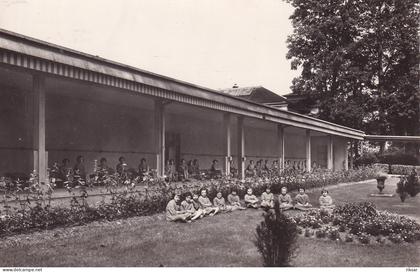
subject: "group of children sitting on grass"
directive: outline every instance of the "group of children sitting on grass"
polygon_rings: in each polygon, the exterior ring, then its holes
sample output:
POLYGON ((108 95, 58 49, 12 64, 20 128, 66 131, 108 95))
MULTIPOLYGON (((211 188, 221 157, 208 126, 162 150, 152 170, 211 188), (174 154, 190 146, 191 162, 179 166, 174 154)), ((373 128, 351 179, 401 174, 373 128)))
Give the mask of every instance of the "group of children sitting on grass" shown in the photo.
MULTIPOLYGON (((226 202, 221 192, 218 192, 212 203, 207 194, 207 190, 203 188, 200 192, 200 196, 195 193, 187 193, 182 203, 180 194, 174 194, 173 199, 168 202, 166 209, 166 219, 169 221, 175 221, 190 222, 208 215, 213 216, 218 213, 223 212, 227 212, 252 208, 256 209, 261 208, 268 211, 274 208, 275 197, 268 186, 259 199, 254 195, 251 188, 247 189, 247 193, 244 197, 244 201, 245 205, 242 205, 239 196, 234 189, 228 196, 226 202)), ((313 208, 309 201, 309 197, 305 192, 305 188, 299 188, 298 193, 293 201, 292 197, 287 192, 287 188, 282 186, 281 193, 278 197, 279 206, 282 211, 293 209, 305 211, 313 208)), ((332 199, 327 190, 323 189, 319 201, 320 209, 331 213, 335 206, 332 199)))

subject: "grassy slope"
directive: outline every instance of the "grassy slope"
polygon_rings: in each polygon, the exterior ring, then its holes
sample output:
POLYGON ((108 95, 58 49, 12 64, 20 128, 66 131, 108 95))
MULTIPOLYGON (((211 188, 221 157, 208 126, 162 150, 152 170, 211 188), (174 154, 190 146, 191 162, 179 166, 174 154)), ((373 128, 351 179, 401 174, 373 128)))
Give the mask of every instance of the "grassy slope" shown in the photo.
MULTIPOLYGON (((0 266, 157 266, 161 265, 168 266, 262 266, 261 259, 253 243, 255 227, 261 220, 261 211, 248 210, 206 218, 190 224, 176 224, 166 222, 162 214, 146 217, 139 217, 113 222, 97 222, 84 226, 46 231, 0 239, 0 266)), ((420 243, 395 245, 362 245, 299 237, 298 242, 298 250, 292 265, 299 266, 420 266, 420 243)), ((375 189, 375 183, 334 187, 329 190, 338 202, 340 199, 361 200, 352 198, 357 195, 367 199, 366 195, 375 189)), ((374 201, 390 207, 394 210, 406 210, 411 213, 418 199, 409 199, 405 209, 394 199, 375 198, 374 201)))

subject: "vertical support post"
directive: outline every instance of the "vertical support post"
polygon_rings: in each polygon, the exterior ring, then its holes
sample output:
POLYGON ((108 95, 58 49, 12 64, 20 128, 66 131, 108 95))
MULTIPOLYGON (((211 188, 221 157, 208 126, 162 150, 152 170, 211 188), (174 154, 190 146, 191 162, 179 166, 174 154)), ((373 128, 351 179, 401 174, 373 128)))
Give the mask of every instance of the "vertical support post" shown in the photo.
POLYGON ((284 130, 284 126, 280 124, 278 124, 277 129, 277 138, 278 142, 277 147, 278 145, 279 163, 279 172, 282 170, 284 170, 285 156, 285 143, 284 130))
POLYGON ((348 170, 349 169, 348 156, 348 142, 347 140, 343 146, 344 146, 344 170, 348 170))
POLYGON ((231 156, 231 116, 229 113, 225 113, 223 117, 225 137, 224 142, 225 140, 225 175, 230 175, 230 168, 231 160, 230 162, 231 156))
POLYGON ((242 116, 238 116, 238 131, 237 135, 238 139, 237 144, 238 142, 238 159, 237 157, 238 163, 238 172, 240 180, 245 178, 245 145, 244 124, 244 117, 242 116))
POLYGON ((333 140, 333 136, 331 135, 328 136, 327 153, 327 169, 332 170, 333 170, 333 151, 334 153, 333 144, 334 144, 333 140))
POLYGON ((40 182, 47 182, 47 165, 46 150, 45 135, 46 131, 45 129, 46 125, 45 118, 45 107, 46 103, 45 94, 45 78, 40 75, 33 75, 33 85, 34 119, 33 133, 34 137, 34 163, 33 168, 37 171, 40 182))
POLYGON ((306 165, 306 171, 310 172, 311 170, 311 140, 310 131, 308 128, 306 131, 306 165))
POLYGON ((164 175, 165 161, 165 122, 164 105, 162 100, 155 100, 154 114, 155 120, 155 143, 156 161, 156 165, 157 175, 161 177, 164 175))

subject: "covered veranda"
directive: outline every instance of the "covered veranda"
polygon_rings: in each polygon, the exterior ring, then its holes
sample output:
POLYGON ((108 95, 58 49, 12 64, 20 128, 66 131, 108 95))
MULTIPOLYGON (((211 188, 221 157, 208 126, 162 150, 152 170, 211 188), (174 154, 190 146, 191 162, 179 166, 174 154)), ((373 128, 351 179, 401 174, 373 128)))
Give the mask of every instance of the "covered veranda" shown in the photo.
POLYGON ((106 157, 110 166, 114 167, 120 156, 124 156, 131 167, 136 168, 141 158, 145 158, 150 166, 156 170, 159 176, 163 176, 165 163, 169 159, 199 159, 201 168, 209 168, 212 161, 216 159, 222 162, 224 172, 228 173, 232 162, 239 168, 239 176, 243 178, 246 165, 252 159, 279 160, 281 170, 287 165, 301 163, 308 172, 314 165, 329 169, 348 169, 347 144, 349 140, 363 140, 363 132, 306 116, 252 102, 188 83, 148 72, 5 31, 0 30, 0 107, 1 111, 0 154, 3 159, 0 163, 0 176, 10 172, 28 173, 34 169, 38 172, 40 180, 47 180, 47 168, 67 157, 73 164, 78 155, 85 156, 87 172, 92 172, 95 160, 106 157))

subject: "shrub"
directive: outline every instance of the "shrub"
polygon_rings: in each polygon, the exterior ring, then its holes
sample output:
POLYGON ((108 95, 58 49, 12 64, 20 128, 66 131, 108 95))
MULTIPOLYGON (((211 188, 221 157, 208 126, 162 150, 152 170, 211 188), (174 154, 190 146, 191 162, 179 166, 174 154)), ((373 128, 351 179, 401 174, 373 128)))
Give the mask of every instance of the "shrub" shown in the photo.
POLYGON ((308 228, 306 228, 305 231, 305 237, 312 237, 314 235, 314 231, 312 229, 308 228))
POLYGON ((405 188, 407 192, 411 197, 415 197, 420 191, 420 185, 419 178, 418 178, 416 170, 413 168, 411 172, 408 176, 407 179, 406 188, 405 188))
POLYGON ((384 164, 395 165, 416 165, 419 163, 416 157, 412 155, 404 153, 398 152, 394 153, 384 154, 377 155, 379 162, 384 164))
POLYGON ((354 162, 357 167, 360 166, 365 166, 374 164, 378 162, 379 161, 377 157, 374 153, 364 153, 363 155, 356 159, 355 160, 354 162))
POLYGON ((390 234, 392 235, 388 235, 390 236, 388 237, 390 241, 392 241, 394 243, 399 243, 403 242, 404 239, 403 238, 401 235, 402 234, 390 234))
POLYGON ((390 168, 391 170, 390 165, 387 164, 375 163, 373 166, 380 169, 381 171, 385 173, 390 173, 391 171, 390 172, 390 168))
POLYGON ((358 236, 358 240, 363 244, 369 244, 370 242, 370 235, 365 233, 359 233, 358 236))
MULTIPOLYGON (((0 213, 0 236, 16 234, 36 229, 47 229, 59 226, 65 226, 85 224, 97 220, 113 220, 135 216, 150 215, 164 211, 172 193, 199 192, 202 187, 208 189, 209 199, 214 197, 219 189, 225 197, 234 187, 242 198, 248 187, 253 188, 255 195, 263 192, 266 186, 271 186, 273 193, 279 193, 282 186, 286 186, 290 191, 300 186, 311 188, 346 182, 355 182, 374 177, 378 169, 373 167, 366 167, 357 170, 341 171, 334 172, 322 170, 307 173, 296 171, 286 171, 279 176, 272 176, 268 178, 255 178, 242 181, 228 177, 215 180, 204 180, 182 183, 169 183, 161 179, 150 177, 143 181, 144 188, 139 192, 136 180, 125 180, 112 175, 101 175, 101 182, 111 198, 110 202, 102 202, 88 207, 86 199, 89 198, 88 189, 96 182, 95 178, 80 182, 76 186, 81 193, 76 193, 71 186, 65 186, 71 196, 70 206, 51 207, 50 204, 54 187, 54 182, 48 185, 39 182, 36 173, 32 173, 28 181, 16 181, 16 185, 13 190, 9 190, 4 179, 0 179, 0 191, 6 194, 4 208, 0 213), (8 203, 8 199, 13 199, 20 205, 15 212, 8 203)), ((306 227, 320 228, 323 223, 322 218, 306 218, 300 225, 306 227)), ((331 219, 326 217, 323 221, 328 221, 331 219)))
POLYGON ((320 229, 316 231, 315 234, 317 238, 325 238, 327 236, 327 232, 323 229, 320 229))
POLYGON ((404 202, 407 196, 410 195, 411 197, 415 197, 420 191, 420 183, 416 172, 414 168, 408 176, 401 176, 400 180, 397 184, 397 188, 396 191, 399 195, 402 202, 404 202))
POLYGON ((334 209, 334 213, 337 215, 341 216, 341 218, 345 221, 349 221, 349 220, 354 218, 363 219, 374 217, 377 215, 376 206, 371 202, 354 202, 352 203, 346 203, 338 206, 334 209))
POLYGON ((331 240, 335 241, 340 240, 340 235, 338 230, 337 229, 333 229, 329 231, 328 236, 331 240))
POLYGON ((391 165, 390 167, 390 171, 392 174, 401 175, 406 175, 410 173, 413 169, 414 168, 417 173, 420 173, 420 166, 402 165, 397 164, 395 165, 391 165))
POLYGON ((353 242, 354 239, 352 234, 346 234, 345 238, 345 242, 353 242))
POLYGON ((340 232, 345 232, 346 230, 346 228, 344 224, 340 224, 338 230, 340 232))
POLYGON ((282 213, 280 211, 278 203, 276 201, 275 208, 275 215, 268 213, 264 215, 264 219, 256 229, 256 239, 255 244, 263 259, 264 266, 269 267, 288 266, 295 246, 295 242, 297 238, 297 226, 292 220, 282 213))
POLYGON ((332 214, 330 220, 324 222, 321 220, 327 216, 318 210, 312 210, 304 214, 296 215, 300 219, 296 221, 299 226, 306 228, 305 233, 305 237, 310 237, 309 231, 319 228, 315 231, 316 237, 321 238, 327 236, 332 239, 331 234, 334 238, 339 232, 349 231, 349 235, 354 235, 361 236, 360 241, 364 244, 364 240, 373 236, 377 237, 382 236, 387 237, 398 234, 406 241, 411 242, 420 240, 420 225, 415 221, 409 218, 386 212, 377 211, 372 203, 366 202, 360 203, 347 203, 336 208, 332 214), (332 227, 328 222, 332 222, 332 225, 339 227, 332 227))

